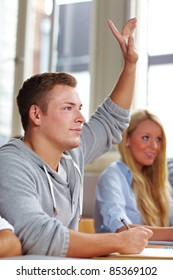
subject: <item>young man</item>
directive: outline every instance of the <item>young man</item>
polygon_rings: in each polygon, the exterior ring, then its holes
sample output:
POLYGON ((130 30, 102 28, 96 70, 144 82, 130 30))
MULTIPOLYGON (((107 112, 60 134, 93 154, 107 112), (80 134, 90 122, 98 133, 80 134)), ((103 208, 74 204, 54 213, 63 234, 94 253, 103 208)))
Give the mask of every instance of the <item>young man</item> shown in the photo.
POLYGON ((14 228, 4 219, 0 216, 0 258, 3 258, 13 256, 17 256, 22 254, 21 244, 19 240, 15 234, 14 233, 14 228))
POLYGON ((129 110, 132 102, 135 80, 136 64, 138 57, 134 47, 133 32, 136 26, 136 19, 131 19, 125 25, 121 35, 110 20, 108 22, 110 29, 119 42, 124 58, 124 67, 117 83, 110 94, 91 117, 87 124, 80 110, 82 106, 76 87, 76 79, 68 73, 45 73, 36 75, 25 81, 18 94, 17 101, 24 131, 24 137, 20 139, 13 139, 0 149, 0 212, 14 225, 16 232, 22 243, 24 254, 33 254, 74 257, 90 257, 108 254, 116 251, 122 253, 138 253, 147 245, 148 239, 153 234, 150 230, 140 227, 125 231, 121 233, 87 234, 77 232, 79 219, 82 212, 82 180, 85 164, 109 150, 112 144, 120 142, 123 131, 127 128, 129 121, 129 110))

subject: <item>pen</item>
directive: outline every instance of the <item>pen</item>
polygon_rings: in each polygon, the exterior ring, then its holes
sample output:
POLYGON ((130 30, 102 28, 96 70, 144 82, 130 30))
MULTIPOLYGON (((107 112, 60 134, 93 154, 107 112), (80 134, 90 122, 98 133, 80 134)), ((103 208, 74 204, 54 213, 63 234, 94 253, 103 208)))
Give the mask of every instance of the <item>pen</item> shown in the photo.
POLYGON ((124 218, 120 218, 120 220, 126 228, 128 231, 130 228, 130 227, 127 222, 124 218))

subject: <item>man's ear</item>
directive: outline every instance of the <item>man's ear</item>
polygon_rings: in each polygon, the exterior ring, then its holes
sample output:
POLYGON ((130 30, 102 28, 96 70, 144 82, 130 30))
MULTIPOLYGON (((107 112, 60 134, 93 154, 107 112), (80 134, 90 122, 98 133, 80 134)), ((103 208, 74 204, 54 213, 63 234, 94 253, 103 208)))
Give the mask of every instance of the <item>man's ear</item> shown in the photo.
POLYGON ((40 125, 40 120, 41 122, 40 116, 40 112, 41 112, 39 107, 37 105, 33 105, 30 107, 29 114, 30 119, 36 126, 40 125))

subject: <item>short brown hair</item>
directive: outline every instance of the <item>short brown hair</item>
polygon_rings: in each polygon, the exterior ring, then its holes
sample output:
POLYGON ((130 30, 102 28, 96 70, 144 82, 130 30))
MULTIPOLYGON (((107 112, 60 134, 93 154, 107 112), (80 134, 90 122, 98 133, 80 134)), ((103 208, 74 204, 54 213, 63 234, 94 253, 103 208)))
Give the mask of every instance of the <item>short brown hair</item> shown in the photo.
POLYGON ((46 111, 49 98, 48 97, 49 92, 53 89, 55 85, 66 85, 72 87, 76 87, 77 85, 77 81, 75 77, 68 73, 64 72, 45 72, 47 73, 37 74, 32 76, 24 82, 22 87, 19 91, 18 95, 17 96, 17 103, 19 111, 21 118, 21 120, 24 131, 26 131, 28 124, 29 112, 30 108, 33 104, 37 105, 44 111, 46 111))

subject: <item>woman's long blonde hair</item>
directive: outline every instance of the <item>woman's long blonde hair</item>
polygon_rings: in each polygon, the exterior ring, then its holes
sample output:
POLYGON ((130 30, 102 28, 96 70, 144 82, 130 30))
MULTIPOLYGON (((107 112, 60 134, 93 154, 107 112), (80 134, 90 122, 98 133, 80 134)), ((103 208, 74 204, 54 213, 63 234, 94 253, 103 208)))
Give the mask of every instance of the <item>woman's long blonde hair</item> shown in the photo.
POLYGON ((166 147, 166 138, 165 134, 164 129, 159 119, 153 114, 147 110, 139 109, 131 115, 131 120, 128 128, 123 135, 123 139, 118 146, 122 161, 126 163, 129 167, 132 173, 133 179, 132 183, 132 187, 136 197, 138 206, 144 222, 146 225, 155 226, 168 226, 169 222, 169 214, 170 206, 168 192, 168 188, 169 184, 167 174, 166 147), (126 144, 126 140, 129 135, 134 131, 140 122, 145 120, 151 120, 160 126, 162 132, 162 136, 161 149, 153 164, 150 166, 144 166, 141 172, 139 169, 138 169, 132 156, 130 148, 126 144))

